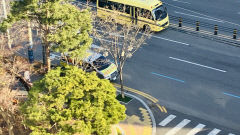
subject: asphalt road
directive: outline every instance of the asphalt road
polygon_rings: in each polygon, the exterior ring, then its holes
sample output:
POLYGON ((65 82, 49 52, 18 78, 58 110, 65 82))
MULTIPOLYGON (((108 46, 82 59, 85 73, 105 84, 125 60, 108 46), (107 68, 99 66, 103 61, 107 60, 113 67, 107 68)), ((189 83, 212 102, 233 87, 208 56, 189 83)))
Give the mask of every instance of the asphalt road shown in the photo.
MULTIPOLYGON (((240 48, 230 46, 209 40, 189 35, 174 31, 168 29, 164 31, 157 33, 149 40, 147 45, 142 48, 130 59, 126 63, 124 71, 125 85, 137 89, 141 90, 157 98, 163 104, 174 110, 204 119, 235 130, 236 132, 240 133, 240 120, 239 116, 240 112, 240 82, 240 70, 239 72, 240 65, 239 56, 240 48)), ((240 26, 239 21, 240 2, 231 0, 225 1, 221 0, 216 2, 207 0, 198 1, 182 0, 171 0, 166 1, 169 14, 177 16, 181 15, 187 18, 198 20, 213 24, 220 24, 228 27, 235 28, 240 26)))
POLYGON ((159 99, 160 103, 161 103, 172 109, 217 123, 224 126, 240 131, 240 118, 238 117, 240 113, 239 104, 240 106, 240 99, 232 96, 224 95, 227 93, 240 96, 239 90, 240 86, 239 82, 240 78, 239 66, 240 68, 239 54, 240 48, 229 46, 223 44, 208 40, 191 36, 176 32, 177 31, 166 30, 166 31, 155 34, 157 36, 151 38, 146 46, 142 47, 132 58, 127 61, 124 71, 125 85, 141 90, 159 99), (179 42, 174 42, 156 38, 159 37, 173 40, 179 42))

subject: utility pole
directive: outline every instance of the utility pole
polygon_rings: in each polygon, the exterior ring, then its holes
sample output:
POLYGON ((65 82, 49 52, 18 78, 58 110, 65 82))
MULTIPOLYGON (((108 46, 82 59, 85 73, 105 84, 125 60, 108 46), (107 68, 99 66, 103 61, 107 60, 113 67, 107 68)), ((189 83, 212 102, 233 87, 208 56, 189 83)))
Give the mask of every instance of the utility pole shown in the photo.
MULTIPOLYGON (((3 10, 3 15, 5 19, 7 19, 7 15, 6 4, 5 0, 2 0, 3 10)), ((8 46, 10 50, 12 48, 11 43, 11 41, 9 29, 7 29, 7 33, 8 45, 8 46)))

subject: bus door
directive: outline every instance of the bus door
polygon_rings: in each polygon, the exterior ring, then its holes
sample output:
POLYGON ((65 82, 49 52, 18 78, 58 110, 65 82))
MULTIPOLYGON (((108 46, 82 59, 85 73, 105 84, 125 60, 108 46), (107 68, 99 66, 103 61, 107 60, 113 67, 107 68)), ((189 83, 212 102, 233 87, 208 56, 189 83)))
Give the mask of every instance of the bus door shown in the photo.
POLYGON ((131 13, 132 24, 138 25, 137 24, 137 15, 138 17, 137 12, 137 8, 135 7, 131 7, 131 11, 130 15, 131 13))

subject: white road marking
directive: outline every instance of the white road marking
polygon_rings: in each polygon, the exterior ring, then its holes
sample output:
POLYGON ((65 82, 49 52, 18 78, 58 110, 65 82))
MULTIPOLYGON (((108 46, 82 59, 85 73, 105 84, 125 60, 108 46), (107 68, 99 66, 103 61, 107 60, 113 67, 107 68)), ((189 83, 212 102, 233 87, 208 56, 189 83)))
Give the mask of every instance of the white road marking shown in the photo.
POLYGON ((194 17, 203 19, 208 20, 214 21, 222 23, 224 23, 224 21, 210 18, 197 16, 185 13, 175 11, 175 13, 184 15, 194 17))
POLYGON ((231 133, 230 133, 227 135, 236 135, 231 133))
POLYGON ((240 12, 236 13, 240 15, 240 12))
POLYGON ((228 72, 220 69, 219 69, 207 66, 196 63, 195 63, 188 61, 176 58, 172 57, 168 57, 171 59, 172 59, 184 62, 195 65, 207 68, 211 69, 222 72, 228 72))
POLYGON ((165 40, 172 42, 173 42, 184 45, 189 46, 189 44, 187 43, 185 43, 173 40, 161 37, 152 35, 150 36, 152 37, 165 40))
POLYGON ((216 129, 214 129, 207 135, 217 135, 221 130, 215 128, 216 129))
MULTIPOLYGON (((184 45, 189 46, 189 44, 188 43, 184 43, 182 42, 169 39, 157 36, 151 35, 149 36, 152 37, 165 40, 172 42, 173 42, 184 45)), ((142 33, 140 34, 147 35, 143 33, 142 33)))
POLYGON ((177 116, 173 115, 169 115, 169 116, 164 119, 164 120, 159 123, 160 126, 165 126, 170 122, 177 116))
MULTIPOLYGON (((188 46, 190 45, 188 43, 184 43, 179 41, 172 40, 167 38, 160 37, 158 36, 150 35, 150 37, 152 37, 164 40, 176 43, 188 46)), ((109 34, 115 35, 121 37, 125 37, 123 35, 113 34, 115 33, 111 33, 109 34)), ((97 31, 103 32, 101 30, 97 30, 96 28, 96 32, 97 31)), ((141 33, 140 34, 146 35, 148 34, 141 33)))
POLYGON ((191 4, 188 2, 176 0, 172 0, 180 3, 191 4))
POLYGON ((202 124, 199 124, 195 127, 189 132, 188 133, 187 135, 194 135, 201 131, 206 125, 202 124))
POLYGON ((192 120, 185 119, 182 121, 177 125, 165 134, 166 135, 175 135, 180 129, 181 131, 181 127, 182 128, 190 122, 192 120))

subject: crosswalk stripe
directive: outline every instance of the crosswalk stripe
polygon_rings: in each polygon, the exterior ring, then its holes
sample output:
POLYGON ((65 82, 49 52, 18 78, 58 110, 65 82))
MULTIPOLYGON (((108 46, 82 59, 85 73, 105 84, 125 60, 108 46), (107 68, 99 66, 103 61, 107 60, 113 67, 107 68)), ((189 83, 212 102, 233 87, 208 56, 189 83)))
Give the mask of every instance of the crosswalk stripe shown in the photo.
POLYGON ((174 115, 169 115, 169 116, 164 119, 164 120, 159 123, 160 126, 165 126, 177 116, 174 115))
POLYGON ((221 130, 215 128, 216 129, 214 129, 207 135, 217 135, 221 130))
POLYGON ((191 121, 192 120, 185 119, 182 121, 168 132, 164 135, 173 135, 177 133, 175 132, 177 132, 191 121))
POLYGON ((231 133, 230 133, 227 135, 236 135, 231 133))
POLYGON ((187 135, 194 135, 202 130, 206 125, 202 124, 199 124, 195 127, 189 132, 188 133, 187 135))

